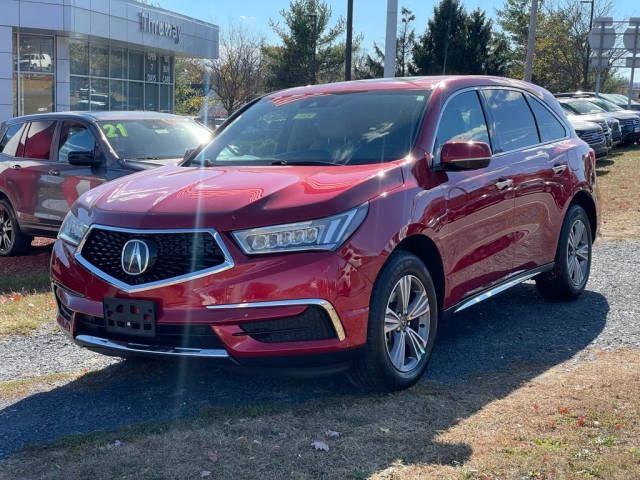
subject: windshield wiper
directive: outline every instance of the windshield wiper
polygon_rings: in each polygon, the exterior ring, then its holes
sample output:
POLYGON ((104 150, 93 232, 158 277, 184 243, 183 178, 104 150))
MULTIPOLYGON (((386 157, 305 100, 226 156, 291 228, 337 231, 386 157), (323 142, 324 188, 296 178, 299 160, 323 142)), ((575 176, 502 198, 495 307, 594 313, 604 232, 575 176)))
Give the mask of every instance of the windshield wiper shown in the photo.
POLYGON ((337 164, 330 162, 325 161, 307 160, 292 161, 282 160, 278 160, 270 163, 273 165, 277 165, 290 166, 297 165, 295 166, 302 165, 321 165, 336 166, 337 164))

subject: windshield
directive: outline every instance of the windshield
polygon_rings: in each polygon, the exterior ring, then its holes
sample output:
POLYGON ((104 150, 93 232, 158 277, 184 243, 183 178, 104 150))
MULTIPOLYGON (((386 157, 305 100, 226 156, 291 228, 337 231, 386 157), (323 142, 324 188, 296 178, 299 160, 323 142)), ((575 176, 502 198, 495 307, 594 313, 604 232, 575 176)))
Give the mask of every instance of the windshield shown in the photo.
POLYGON ((589 101, 594 104, 598 106, 604 110, 608 112, 619 111, 623 110, 623 109, 616 105, 606 100, 597 98, 590 98, 589 101))
MULTIPOLYGON (((601 94, 601 96, 606 98, 615 103, 619 105, 626 105, 628 102, 628 97, 624 95, 620 94, 601 94)), ((640 105, 638 102, 632 99, 631 102, 632 105, 640 105)))
POLYGON ((211 132, 195 122, 185 118, 168 117, 153 119, 126 119, 98 122, 108 141, 121 159, 152 160, 182 158, 186 150, 194 148, 206 143, 211 140, 211 132))
POLYGON ((569 107, 578 113, 581 114, 602 113, 606 111, 594 104, 589 101, 583 100, 572 100, 565 102, 569 107))
POLYGON ((287 95, 262 99, 245 111, 220 133, 190 164, 206 166, 217 165, 277 165, 310 164, 344 165, 376 163, 402 158, 411 151, 429 96, 429 91, 403 90, 350 92, 330 94, 287 95))

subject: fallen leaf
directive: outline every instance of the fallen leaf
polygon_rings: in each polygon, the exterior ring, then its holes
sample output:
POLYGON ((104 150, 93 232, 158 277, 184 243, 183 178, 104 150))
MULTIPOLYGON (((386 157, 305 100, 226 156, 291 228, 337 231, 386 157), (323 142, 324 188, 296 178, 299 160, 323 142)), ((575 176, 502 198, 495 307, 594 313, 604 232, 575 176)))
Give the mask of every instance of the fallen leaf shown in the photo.
POLYGON ((622 424, 621 423, 617 423, 614 428, 617 430, 620 430, 622 428, 622 424))
POLYGON ((329 451, 329 447, 325 442, 321 441, 315 441, 310 445, 313 447, 317 450, 327 451, 328 452, 329 451))
POLYGON ((584 425, 585 421, 585 417, 584 416, 580 416, 582 417, 579 417, 576 423, 576 425, 580 427, 580 426, 584 425))
POLYGON ((202 471, 200 475, 202 479, 203 478, 208 477, 212 474, 211 473, 210 471, 202 471))
POLYGON ((212 450, 208 452, 208 456, 209 460, 213 463, 216 463, 217 459, 217 452, 212 450))
POLYGON ((568 414, 569 412, 569 410, 567 408, 563 407, 558 407, 558 412, 564 414, 568 414))
POLYGON ((331 430, 327 430, 326 432, 326 436, 332 438, 341 436, 340 435, 340 433, 336 431, 331 430))
POLYGON ((534 402, 533 407, 534 411, 537 412, 538 412, 539 408, 539 406, 535 403, 534 402))

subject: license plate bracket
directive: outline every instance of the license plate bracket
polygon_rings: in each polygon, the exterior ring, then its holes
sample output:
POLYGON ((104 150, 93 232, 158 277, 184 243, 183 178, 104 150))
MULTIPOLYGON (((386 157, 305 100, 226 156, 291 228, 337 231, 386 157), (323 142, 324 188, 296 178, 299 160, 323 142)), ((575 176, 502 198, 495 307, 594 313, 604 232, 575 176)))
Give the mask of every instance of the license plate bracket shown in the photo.
POLYGON ((116 298, 103 298, 103 307, 106 330, 107 332, 144 337, 154 337, 156 334, 156 306, 155 302, 147 300, 135 300, 116 298))

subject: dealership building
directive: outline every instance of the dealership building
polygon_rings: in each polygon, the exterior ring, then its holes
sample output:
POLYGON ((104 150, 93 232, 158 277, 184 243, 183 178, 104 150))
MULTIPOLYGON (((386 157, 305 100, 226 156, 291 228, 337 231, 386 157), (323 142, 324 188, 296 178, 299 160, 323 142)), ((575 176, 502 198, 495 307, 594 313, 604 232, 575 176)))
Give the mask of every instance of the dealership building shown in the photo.
POLYGON ((180 56, 212 59, 218 56, 218 26, 133 0, 0 0, 0 122, 14 116, 55 111, 82 110, 143 110, 172 112, 174 107, 175 58, 180 56))

